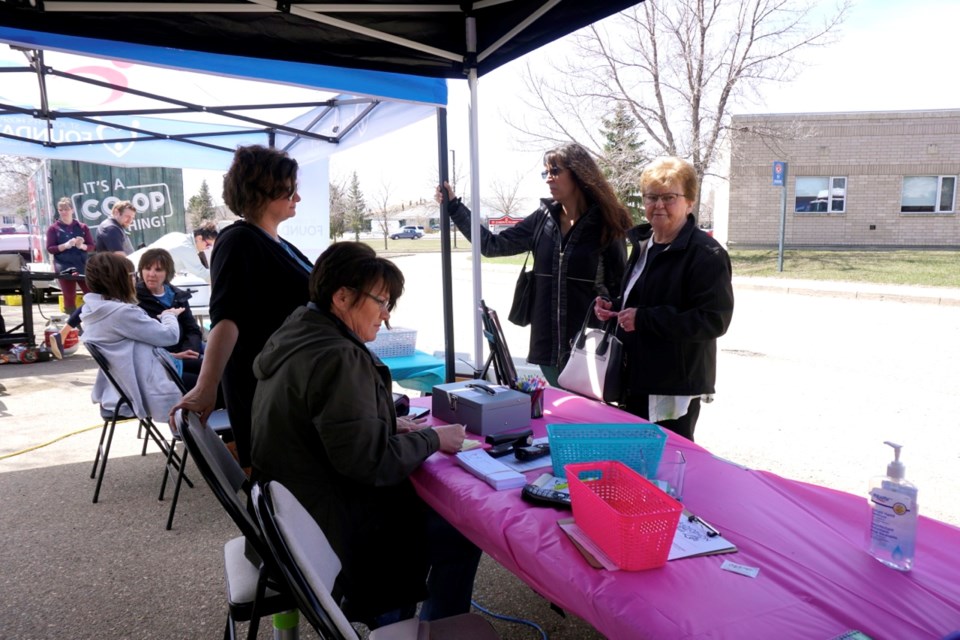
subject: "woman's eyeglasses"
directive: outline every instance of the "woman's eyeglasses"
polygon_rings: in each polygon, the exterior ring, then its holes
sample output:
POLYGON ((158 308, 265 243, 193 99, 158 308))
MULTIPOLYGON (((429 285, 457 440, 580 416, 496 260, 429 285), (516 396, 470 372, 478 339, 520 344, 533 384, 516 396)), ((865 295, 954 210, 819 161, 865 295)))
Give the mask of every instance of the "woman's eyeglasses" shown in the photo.
POLYGON ((285 198, 289 201, 293 201, 298 192, 298 186, 295 184, 289 187, 285 198))
POLYGON ((558 167, 552 167, 547 170, 541 172, 541 178, 545 180, 549 177, 557 177, 566 169, 558 167))
POLYGON ((643 203, 645 207, 654 207, 658 202, 662 202, 664 206, 669 206, 675 202, 679 197, 683 197, 683 194, 673 193, 668 193, 664 194, 643 194, 642 197, 643 203))
POLYGON ((350 287, 355 291, 371 299, 376 302, 380 309, 381 313, 390 313, 390 301, 379 297, 372 294, 371 293, 354 288, 350 287))

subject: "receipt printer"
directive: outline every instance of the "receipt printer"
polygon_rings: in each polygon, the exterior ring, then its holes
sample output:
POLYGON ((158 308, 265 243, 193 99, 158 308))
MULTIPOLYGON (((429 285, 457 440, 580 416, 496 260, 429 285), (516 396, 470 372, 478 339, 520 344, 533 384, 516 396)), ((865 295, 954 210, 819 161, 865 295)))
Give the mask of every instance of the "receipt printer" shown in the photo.
POLYGON ((432 415, 445 422, 463 424, 469 432, 484 436, 529 426, 531 415, 531 407, 530 396, 505 386, 491 384, 482 380, 469 380, 433 386, 432 415))

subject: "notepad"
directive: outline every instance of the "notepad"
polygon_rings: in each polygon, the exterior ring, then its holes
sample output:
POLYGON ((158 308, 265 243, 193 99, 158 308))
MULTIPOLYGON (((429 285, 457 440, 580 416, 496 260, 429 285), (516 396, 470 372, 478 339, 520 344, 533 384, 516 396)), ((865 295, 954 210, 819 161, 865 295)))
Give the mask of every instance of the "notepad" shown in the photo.
POLYGON ((474 475, 482 479, 498 491, 506 489, 523 487, 526 482, 526 476, 511 469, 482 450, 472 450, 470 451, 462 451, 456 454, 458 464, 474 475))

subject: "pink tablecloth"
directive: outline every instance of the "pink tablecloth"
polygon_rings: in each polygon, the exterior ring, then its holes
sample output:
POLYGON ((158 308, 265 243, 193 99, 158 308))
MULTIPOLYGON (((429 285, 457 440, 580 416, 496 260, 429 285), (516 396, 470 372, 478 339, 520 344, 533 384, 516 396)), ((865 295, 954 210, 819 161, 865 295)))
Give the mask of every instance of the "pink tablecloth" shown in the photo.
MULTIPOLYGON (((451 456, 435 453, 413 477, 418 493, 433 507, 491 556, 546 598, 587 621, 608 638, 630 640, 643 638, 828 639, 855 628, 878 640, 939 638, 960 627, 960 529, 921 516, 914 570, 904 574, 884 567, 863 550, 868 511, 865 498, 782 478, 770 473, 744 469, 716 458, 702 448, 671 433, 666 448, 683 450, 687 460, 684 505, 717 527, 739 550, 737 554, 673 560, 663 568, 640 572, 593 570, 555 523, 570 512, 531 506, 521 500, 518 489, 498 492, 458 467, 451 456), (719 569, 725 559, 761 569, 758 577, 753 579, 719 569)), ((547 422, 642 422, 638 418, 592 401, 547 389, 544 420, 534 421, 535 434, 544 435, 547 422)), ((430 403, 424 397, 413 404, 430 403)))

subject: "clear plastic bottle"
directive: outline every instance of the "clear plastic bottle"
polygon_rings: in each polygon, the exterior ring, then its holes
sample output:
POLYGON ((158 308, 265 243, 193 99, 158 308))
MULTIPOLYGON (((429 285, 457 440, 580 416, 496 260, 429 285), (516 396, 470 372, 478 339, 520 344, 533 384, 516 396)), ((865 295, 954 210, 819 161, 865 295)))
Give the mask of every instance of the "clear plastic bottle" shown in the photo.
POLYGON ((886 441, 885 445, 893 447, 895 458, 888 466, 886 475, 873 478, 870 483, 868 502, 870 506, 869 553, 883 564, 901 571, 908 571, 913 567, 918 511, 917 497, 918 488, 905 479, 905 465, 899 460, 901 445, 886 441))

